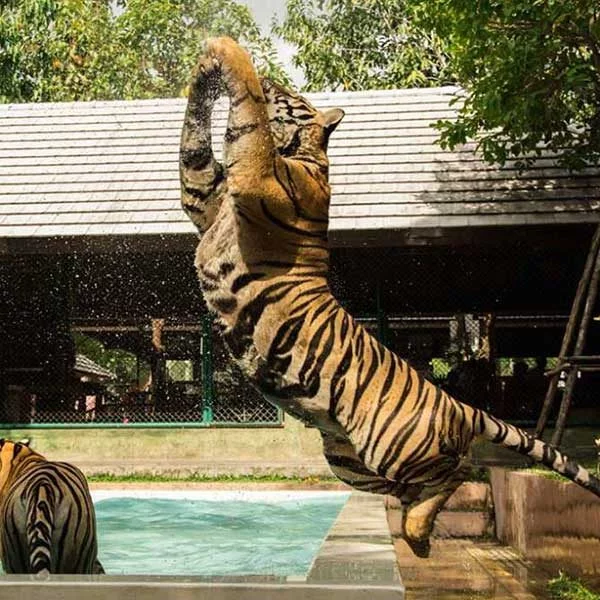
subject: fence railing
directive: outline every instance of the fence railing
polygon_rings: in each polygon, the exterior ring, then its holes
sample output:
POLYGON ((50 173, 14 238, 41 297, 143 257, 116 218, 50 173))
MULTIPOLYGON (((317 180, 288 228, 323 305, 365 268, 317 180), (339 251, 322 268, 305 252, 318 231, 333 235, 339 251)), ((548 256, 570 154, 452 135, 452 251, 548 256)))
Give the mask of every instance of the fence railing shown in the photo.
POLYGON ((140 393, 123 401, 101 396, 93 396, 75 400, 49 403, 42 398, 36 397, 18 400, 13 396, 9 405, 0 410, 0 428, 105 427, 183 427, 240 426, 281 426, 283 419, 282 411, 265 400, 250 398, 245 402, 233 401, 217 397, 207 407, 200 396, 174 401, 165 400, 158 405, 153 403, 149 394, 140 393))

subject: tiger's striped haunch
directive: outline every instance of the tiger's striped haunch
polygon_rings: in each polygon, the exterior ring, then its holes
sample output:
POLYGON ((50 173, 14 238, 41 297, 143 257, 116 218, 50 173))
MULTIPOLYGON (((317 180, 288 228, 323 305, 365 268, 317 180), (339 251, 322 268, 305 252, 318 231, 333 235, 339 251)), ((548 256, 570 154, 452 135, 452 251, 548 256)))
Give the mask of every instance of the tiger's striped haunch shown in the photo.
POLYGON ((465 477, 466 459, 472 441, 478 435, 535 459, 600 496, 600 481, 557 450, 485 412, 455 400, 429 382, 355 322, 331 294, 327 279, 329 258, 327 239, 329 199, 327 140, 344 115, 339 108, 320 113, 302 97, 257 76, 247 53, 230 38, 210 39, 193 75, 181 140, 180 167, 183 207, 202 235, 196 253, 197 272, 208 308, 217 314, 233 358, 266 398, 297 418, 320 429, 326 457, 335 475, 356 488, 399 497, 403 507, 402 530, 391 533, 402 536, 417 555, 427 556, 435 516, 465 477), (210 122, 213 105, 222 90, 229 96, 230 104, 222 165, 215 160, 211 147, 210 122))
POLYGON ((105 572, 97 558, 97 546, 95 512, 85 477, 77 468, 67 463, 49 461, 28 447, 28 442, 14 442, 0 439, 0 555, 4 571, 9 574, 35 574, 41 576, 51 574, 99 574, 105 572))

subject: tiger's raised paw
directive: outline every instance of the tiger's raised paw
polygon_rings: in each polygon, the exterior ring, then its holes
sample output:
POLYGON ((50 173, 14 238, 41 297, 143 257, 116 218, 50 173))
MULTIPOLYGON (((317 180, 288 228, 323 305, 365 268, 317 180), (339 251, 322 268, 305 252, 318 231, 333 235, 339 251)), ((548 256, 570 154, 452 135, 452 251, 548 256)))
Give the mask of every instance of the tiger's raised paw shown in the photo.
POLYGON ((216 58, 205 55, 201 56, 193 70, 190 86, 190 90, 192 97, 192 101, 197 101, 207 100, 213 102, 224 92, 220 64, 216 58))
POLYGON ((224 83, 230 95, 234 95, 245 89, 256 97, 262 96, 262 90, 250 56, 236 41, 228 37, 220 37, 216 38, 209 38, 205 43, 205 57, 210 60, 220 68, 224 83))

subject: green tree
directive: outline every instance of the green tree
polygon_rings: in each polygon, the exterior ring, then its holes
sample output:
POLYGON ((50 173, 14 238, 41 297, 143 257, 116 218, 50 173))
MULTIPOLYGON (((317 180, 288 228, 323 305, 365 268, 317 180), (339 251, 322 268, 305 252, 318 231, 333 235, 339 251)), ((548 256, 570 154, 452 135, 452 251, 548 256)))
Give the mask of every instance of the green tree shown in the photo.
POLYGON ((102 49, 107 37, 111 14, 108 5, 98 2, 79 2, 75 0, 24 0, 20 2, 8 2, 0 10, 0 100, 17 102, 62 99, 68 100, 82 96, 86 98, 90 75, 102 59, 102 49))
POLYGON ((228 35, 237 39, 247 47, 262 73, 283 83, 288 83, 288 78, 278 61, 271 39, 262 35, 248 8, 230 0, 68 0, 12 0, 0 7, 0 101, 9 102, 90 100, 95 99, 122 99, 179 96, 184 93, 191 70, 207 36, 228 35))
POLYGON ((600 6, 596 0, 480 0, 475 4, 468 0, 409 0, 417 22, 423 27, 432 27, 448 45, 453 70, 465 92, 457 121, 439 121, 442 147, 452 148, 470 139, 475 140, 486 161, 502 164, 513 157, 523 166, 535 160, 541 153, 541 146, 559 155, 562 165, 575 169, 598 162, 600 154, 600 6))
POLYGON ((298 49, 292 62, 303 70, 307 82, 306 91, 339 90, 387 89, 401 87, 424 87, 449 83, 453 80, 444 46, 440 38, 428 27, 417 28, 411 20, 405 0, 288 0, 286 17, 282 24, 274 24, 273 31, 298 49))

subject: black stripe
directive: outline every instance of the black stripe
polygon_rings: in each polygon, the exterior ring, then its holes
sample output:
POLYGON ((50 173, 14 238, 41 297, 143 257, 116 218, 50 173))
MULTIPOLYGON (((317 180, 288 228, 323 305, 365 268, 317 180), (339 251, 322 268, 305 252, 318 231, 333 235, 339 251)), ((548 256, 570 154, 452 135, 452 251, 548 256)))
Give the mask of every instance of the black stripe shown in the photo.
POLYGON ((211 162, 213 155, 210 146, 201 148, 189 150, 180 149, 179 158, 180 162, 185 169, 193 168, 197 170, 201 170, 207 166, 211 162))
POLYGON ((332 419, 336 419, 337 410, 337 406, 345 389, 345 382, 344 380, 352 363, 353 356, 352 347, 349 343, 346 349, 341 360, 339 361, 336 369, 331 379, 330 390, 330 402, 329 413, 332 419))
POLYGON ((308 231, 298 228, 294 227, 283 222, 274 216, 269 210, 266 205, 265 200, 261 198, 261 207, 267 218, 280 228, 291 233, 304 237, 305 236, 315 238, 326 238, 326 233, 322 232, 316 232, 308 231))
POLYGON ((240 138, 254 131, 258 128, 259 124, 257 123, 249 123, 249 124, 237 126, 231 126, 227 127, 224 138, 226 143, 233 143, 237 142, 240 138))
POLYGON ((252 282, 261 279, 266 275, 263 273, 249 273, 243 274, 235 278, 231 287, 231 291, 234 295, 252 282))

